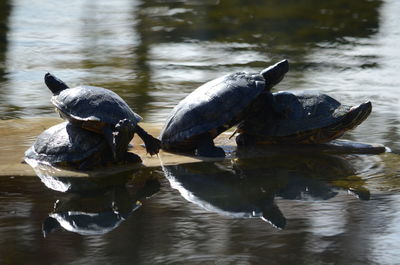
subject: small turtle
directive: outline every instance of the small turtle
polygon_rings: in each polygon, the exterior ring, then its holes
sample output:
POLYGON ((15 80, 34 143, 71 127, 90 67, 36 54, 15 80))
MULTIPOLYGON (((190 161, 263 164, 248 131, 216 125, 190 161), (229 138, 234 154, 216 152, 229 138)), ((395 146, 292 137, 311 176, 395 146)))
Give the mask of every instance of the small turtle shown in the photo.
POLYGON ((247 116, 238 126, 237 130, 240 134, 236 139, 237 145, 246 145, 258 143, 273 144, 318 144, 325 143, 338 138, 342 136, 345 132, 354 128, 360 124, 368 117, 372 109, 372 105, 370 101, 356 106, 343 105, 332 97, 317 91, 300 91, 298 92, 281 92, 273 93, 273 104, 270 104, 271 100, 269 95, 261 95, 253 105, 252 114, 247 116))
MULTIPOLYGON (((85 170, 98 166, 105 165, 113 160, 110 149, 105 139, 100 135, 83 129, 67 122, 64 122, 51 127, 40 134, 34 143, 25 153, 25 159, 29 165, 36 162, 62 167, 85 170)), ((141 162, 140 157, 135 154, 128 152, 126 148, 122 162, 141 162)), ((116 133, 122 132, 132 124, 127 120, 123 120, 116 125, 116 133)))
POLYGON ((226 75, 208 82, 199 87, 185 98, 174 108, 161 133, 160 137, 163 149, 187 152, 192 152, 200 156, 221 157, 225 156, 223 149, 214 145, 213 139, 221 133, 239 122, 245 114, 247 109, 251 104, 262 92, 266 92, 282 80, 289 67, 287 60, 282 60, 258 73, 252 74, 245 72, 240 72, 226 75))
POLYGON ((136 132, 144 142, 147 152, 151 155, 158 154, 160 147, 160 141, 150 135, 137 124, 142 118, 131 109, 124 100, 115 93, 105 88, 89 86, 81 86, 70 88, 62 81, 48 72, 45 76, 45 83, 52 92, 53 96, 51 100, 56 107, 61 117, 87 130, 104 135, 107 141, 110 146, 115 160, 119 160, 120 156, 124 156, 126 147, 133 137, 136 132), (123 120, 127 120, 132 124, 131 129, 124 141, 116 138, 116 125, 123 120))

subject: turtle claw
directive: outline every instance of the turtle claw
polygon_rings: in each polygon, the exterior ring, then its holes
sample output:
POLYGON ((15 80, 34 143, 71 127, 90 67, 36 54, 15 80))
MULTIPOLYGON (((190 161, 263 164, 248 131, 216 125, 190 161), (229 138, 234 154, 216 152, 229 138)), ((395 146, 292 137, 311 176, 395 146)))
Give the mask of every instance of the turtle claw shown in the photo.
POLYGON ((142 129, 139 125, 136 125, 135 131, 143 141, 145 145, 147 153, 151 155, 151 156, 156 155, 158 154, 160 149, 161 149, 161 142, 160 140, 155 138, 142 129))
POLYGON ((145 144, 146 150, 148 154, 152 155, 156 155, 158 154, 160 149, 161 149, 161 142, 160 140, 155 138, 151 136, 152 139, 148 139, 146 143, 145 144))

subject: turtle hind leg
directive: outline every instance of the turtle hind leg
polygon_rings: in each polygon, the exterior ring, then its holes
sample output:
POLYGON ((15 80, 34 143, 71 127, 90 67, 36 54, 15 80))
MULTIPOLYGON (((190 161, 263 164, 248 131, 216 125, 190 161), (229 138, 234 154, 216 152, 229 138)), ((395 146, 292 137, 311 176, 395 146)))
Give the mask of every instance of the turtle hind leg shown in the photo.
POLYGON ((143 141, 145 145, 147 153, 151 154, 149 155, 154 155, 158 154, 161 147, 161 141, 155 138, 149 134, 143 129, 138 125, 136 125, 135 130, 135 131, 143 141))
POLYGON ((129 152, 126 152, 123 161, 124 159, 124 162, 128 164, 135 163, 141 163, 142 161, 142 160, 139 155, 129 152))
POLYGON ((195 150, 195 155, 199 156, 208 157, 225 157, 225 153, 223 149, 214 145, 213 139, 211 135, 210 134, 206 134, 202 136, 201 136, 198 141, 197 147, 195 150))
POLYGON ((251 146, 256 144, 256 140, 255 140, 254 136, 249 135, 244 133, 240 133, 235 139, 238 146, 251 146))

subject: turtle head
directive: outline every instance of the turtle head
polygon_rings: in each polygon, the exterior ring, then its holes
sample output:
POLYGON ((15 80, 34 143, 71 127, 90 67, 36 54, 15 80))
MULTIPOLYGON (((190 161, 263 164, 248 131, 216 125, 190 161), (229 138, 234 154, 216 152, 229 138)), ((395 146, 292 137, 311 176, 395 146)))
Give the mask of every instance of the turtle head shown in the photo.
POLYGON ((53 95, 57 95, 58 94, 63 90, 68 88, 68 86, 62 81, 53 75, 49 73, 46 73, 44 79, 45 83, 50 90, 52 91, 53 95))
POLYGON ((46 237, 53 231, 60 227, 60 224, 55 218, 51 217, 47 217, 44 222, 43 221, 42 228, 43 236, 46 237))
POLYGON ((266 85, 266 89, 269 90, 283 79, 284 75, 288 72, 289 68, 289 64, 287 60, 285 59, 275 64, 270 66, 262 71, 261 72, 260 74, 264 77, 266 85))
POLYGON ((273 226, 279 229, 284 229, 286 225, 286 219, 282 212, 280 210, 278 206, 274 203, 269 203, 269 204, 263 206, 263 212, 261 218, 264 221, 269 223, 273 226))

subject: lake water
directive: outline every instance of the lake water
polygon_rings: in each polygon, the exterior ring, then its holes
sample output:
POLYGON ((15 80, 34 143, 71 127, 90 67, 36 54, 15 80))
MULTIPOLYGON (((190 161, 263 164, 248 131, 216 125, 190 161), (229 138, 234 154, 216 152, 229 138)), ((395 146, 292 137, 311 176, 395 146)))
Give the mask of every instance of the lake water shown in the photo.
POLYGON ((355 141, 385 144, 392 152, 379 155, 309 155, 281 153, 256 159, 237 159, 145 169, 125 175, 110 187, 98 189, 83 181, 71 184, 78 193, 67 193, 48 188, 38 177, 0 176, 0 264, 400 264, 400 175, 398 154, 400 150, 400 54, 398 46, 400 39, 400 1, 393 0, 323 1, 243 1, 205 0, 172 1, 100 0, 96 1, 2 0, 0 4, 0 107, 1 120, 57 116, 49 100, 50 93, 42 81, 46 71, 55 74, 71 86, 85 84, 106 87, 120 94, 147 122, 162 124, 173 107, 192 90, 207 81, 226 73, 243 70, 256 72, 286 57, 290 63, 290 71, 275 90, 320 90, 350 105, 370 100, 374 109, 367 121, 343 137, 355 141))

